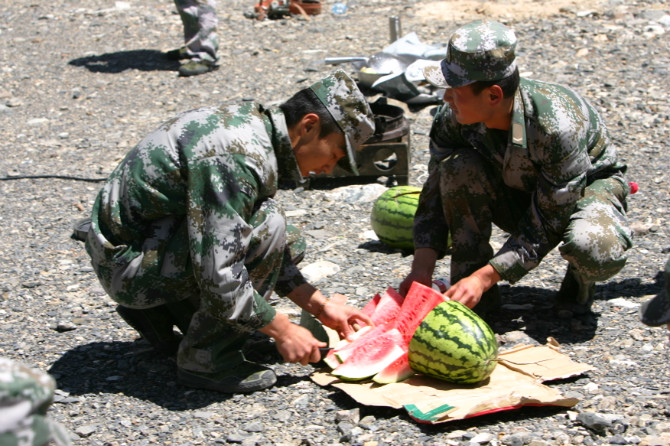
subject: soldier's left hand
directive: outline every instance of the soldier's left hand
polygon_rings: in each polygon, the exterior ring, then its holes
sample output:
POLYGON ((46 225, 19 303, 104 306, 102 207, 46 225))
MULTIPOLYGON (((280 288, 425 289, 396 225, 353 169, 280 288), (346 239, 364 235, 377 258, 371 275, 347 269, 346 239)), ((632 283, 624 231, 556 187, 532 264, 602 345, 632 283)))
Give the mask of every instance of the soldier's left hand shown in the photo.
POLYGON ((346 296, 339 294, 333 294, 329 299, 318 319, 325 325, 338 332, 340 338, 345 339, 364 326, 373 324, 372 320, 366 315, 359 310, 346 304, 346 296))

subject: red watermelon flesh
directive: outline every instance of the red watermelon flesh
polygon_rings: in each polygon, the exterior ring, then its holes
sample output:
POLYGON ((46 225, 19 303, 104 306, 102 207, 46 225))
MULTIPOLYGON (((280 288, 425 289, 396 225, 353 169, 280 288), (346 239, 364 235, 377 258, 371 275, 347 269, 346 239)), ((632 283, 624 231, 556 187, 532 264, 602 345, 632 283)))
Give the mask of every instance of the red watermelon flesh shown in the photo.
POLYGON ((381 298, 381 296, 378 292, 361 310, 363 313, 370 317, 372 317, 373 314, 381 298))
POLYGON ((386 384, 400 382, 414 375, 415 373, 410 366, 407 352, 395 361, 375 375, 372 379, 375 382, 381 384, 386 384))
POLYGON ((394 362, 400 357, 407 354, 407 346, 405 345, 403 335, 396 329, 391 329, 378 336, 369 339, 368 342, 360 343, 351 353, 348 359, 332 371, 332 374, 344 380, 359 380, 368 378, 374 376, 394 362))
POLYGON ((440 293, 432 288, 417 282, 413 282, 405 298, 399 313, 394 322, 393 326, 401 332, 405 340, 407 347, 416 329, 431 310, 440 303, 445 301, 444 296, 440 293))
POLYGON ((374 324, 377 325, 383 325, 396 318, 402 306, 404 299, 397 291, 390 287, 389 287, 380 298, 371 317, 374 324))
POLYGON ((356 340, 375 328, 376 327, 370 326, 365 326, 360 329, 351 335, 344 339, 340 340, 337 344, 323 359, 323 360, 329 367, 334 368, 338 366, 342 361, 337 357, 336 353, 341 349, 349 345, 356 340))
POLYGON ((349 357, 354 350, 360 345, 365 343, 377 336, 381 335, 390 329, 391 327, 388 325, 375 326, 375 327, 353 341, 346 345, 338 349, 334 349, 334 354, 341 362, 345 362, 349 357))

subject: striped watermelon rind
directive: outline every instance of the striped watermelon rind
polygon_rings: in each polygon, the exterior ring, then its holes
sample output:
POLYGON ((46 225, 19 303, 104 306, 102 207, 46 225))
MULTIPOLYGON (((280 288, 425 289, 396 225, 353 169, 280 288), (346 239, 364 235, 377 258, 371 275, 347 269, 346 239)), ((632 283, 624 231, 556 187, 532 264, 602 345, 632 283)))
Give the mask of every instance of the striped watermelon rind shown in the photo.
POLYGON ((411 368, 420 373, 449 382, 459 384, 474 384, 488 378, 497 364, 498 344, 495 335, 487 323, 471 310, 459 302, 448 301, 439 304, 429 313, 416 330, 410 342, 408 356, 411 368))
POLYGON ((380 241, 391 247, 409 250, 413 250, 413 220, 417 209, 421 188, 412 186, 397 186, 388 189, 378 197, 373 206, 371 214, 371 226, 380 241))

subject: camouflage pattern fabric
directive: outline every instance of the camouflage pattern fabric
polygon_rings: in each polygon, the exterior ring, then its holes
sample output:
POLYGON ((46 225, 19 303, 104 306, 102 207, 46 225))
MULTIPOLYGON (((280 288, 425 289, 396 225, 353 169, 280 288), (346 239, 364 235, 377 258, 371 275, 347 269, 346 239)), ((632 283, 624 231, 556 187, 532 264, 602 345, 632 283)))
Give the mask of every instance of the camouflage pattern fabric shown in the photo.
POLYGON ((431 130, 429 176, 422 191, 414 225, 414 248, 430 247, 444 256, 447 246, 447 234, 451 232, 453 242, 451 265, 453 283, 490 262, 504 280, 514 283, 538 265, 545 255, 563 241, 559 251, 587 280, 605 280, 618 272, 625 263, 624 251, 633 246, 625 218, 628 187, 623 175, 627 167, 619 161, 600 116, 588 102, 568 87, 521 78, 520 87, 515 96, 511 127, 509 131, 487 129, 484 124, 462 125, 457 123, 447 103, 438 110, 431 130), (492 222, 512 235, 495 255, 489 243, 492 222))
POLYGON ((455 88, 467 85, 477 81, 491 81, 505 78, 513 73, 516 68, 515 51, 517 40, 514 33, 511 29, 500 23, 488 20, 472 22, 456 30, 450 39, 447 48, 446 57, 440 63, 430 64, 424 68, 424 74, 427 81, 438 88, 455 88))
POLYGON ((173 0, 178 11, 182 21, 184 30, 184 37, 186 53, 191 60, 200 61, 211 63, 215 63, 219 60, 217 54, 218 48, 218 37, 216 33, 218 22, 216 11, 216 0, 173 0))
POLYGON ((373 135, 375 130, 374 116, 367 101, 356 85, 354 81, 342 71, 340 70, 313 84, 310 88, 324 105, 335 120, 345 136, 347 148, 347 154, 353 173, 358 175, 356 159, 356 150, 373 135))
POLYGON ((47 416, 47 410, 53 399, 55 383, 52 377, 42 371, 30 368, 18 362, 5 358, 0 358, 0 445, 7 446, 45 446, 50 443, 59 446, 72 445, 67 430, 47 416))
POLYGON ((276 193, 279 176, 299 179, 300 175, 289 139, 284 117, 279 109, 266 110, 258 104, 249 102, 241 105, 202 108, 180 114, 151 133, 133 149, 113 172, 97 197, 92 213, 92 225, 87 237, 86 247, 97 275, 109 295, 120 304, 132 308, 149 308, 198 293, 201 304, 216 320, 235 325, 247 332, 265 326, 274 319, 275 311, 261 293, 280 277, 291 286, 305 282, 299 271, 291 262, 282 262, 291 256, 285 244, 285 222, 281 208, 270 198, 276 193), (266 277, 269 272, 276 275, 276 280, 266 277), (260 261, 263 254, 269 266, 260 261))

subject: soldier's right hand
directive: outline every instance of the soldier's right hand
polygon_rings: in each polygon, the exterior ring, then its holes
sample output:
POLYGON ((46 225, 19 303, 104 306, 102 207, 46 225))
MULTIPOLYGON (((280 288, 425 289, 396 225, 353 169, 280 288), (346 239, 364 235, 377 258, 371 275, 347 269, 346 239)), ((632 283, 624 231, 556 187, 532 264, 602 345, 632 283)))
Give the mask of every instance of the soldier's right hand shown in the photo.
POLYGON ((432 278, 430 274, 411 271, 406 277, 399 285, 399 292, 402 296, 406 296, 407 293, 413 282, 418 282, 422 284, 430 287, 432 284, 432 278))
POLYGON ((277 313, 274 320, 260 331, 274 338, 276 342, 277 349, 286 362, 297 363, 305 365, 311 362, 318 362, 321 358, 321 354, 319 348, 326 347, 327 343, 319 341, 312 335, 310 331, 298 325, 291 323, 285 315, 277 313))

